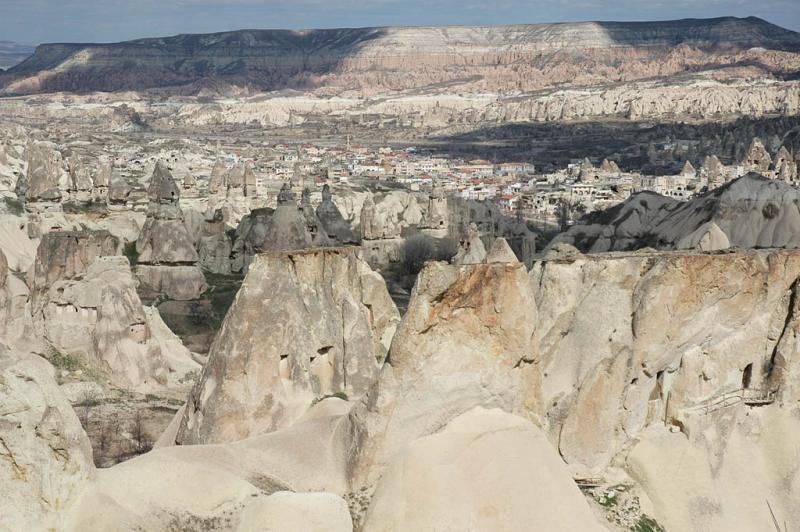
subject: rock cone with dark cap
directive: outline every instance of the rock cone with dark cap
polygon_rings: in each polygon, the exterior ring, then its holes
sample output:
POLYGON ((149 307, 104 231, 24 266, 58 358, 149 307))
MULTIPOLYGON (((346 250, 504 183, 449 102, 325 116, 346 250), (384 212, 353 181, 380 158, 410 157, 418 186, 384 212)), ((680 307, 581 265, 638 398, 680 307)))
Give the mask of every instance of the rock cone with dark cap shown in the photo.
POLYGON ((269 251, 282 251, 297 250, 313 246, 315 241, 309 229, 306 217, 296 203, 295 196, 288 184, 284 184, 278 195, 276 208, 273 212, 269 209, 256 209, 248 216, 242 219, 237 230, 237 237, 233 247, 233 253, 236 258, 234 265, 234 271, 240 271, 246 269, 256 254, 269 251))
POLYGON ((138 256, 137 276, 145 293, 155 295, 162 295, 175 300, 190 300, 198 298, 206 288, 205 279, 197 263, 199 259, 192 240, 183 222, 183 214, 179 205, 180 191, 169 171, 160 160, 156 165, 148 190, 149 206, 146 220, 136 244, 138 256))
POLYGON ((345 220, 340 211, 333 201, 333 195, 329 185, 325 184, 322 190, 322 201, 316 209, 316 215, 325 231, 329 239, 340 244, 347 244, 356 243, 358 239, 354 233, 349 223, 345 220))

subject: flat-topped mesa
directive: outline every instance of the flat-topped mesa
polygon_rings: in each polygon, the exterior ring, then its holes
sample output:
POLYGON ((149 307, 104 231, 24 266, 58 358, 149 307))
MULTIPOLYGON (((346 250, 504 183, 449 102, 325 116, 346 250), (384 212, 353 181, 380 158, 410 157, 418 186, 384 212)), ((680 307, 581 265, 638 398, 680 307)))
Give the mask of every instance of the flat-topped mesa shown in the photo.
MULTIPOLYGON (((0 76, 0 86, 4 92, 29 93, 59 91, 113 91, 185 86, 199 89, 212 81, 219 85, 245 82, 259 90, 308 89, 308 75, 325 74, 316 91, 330 95, 354 89, 361 95, 418 88, 436 83, 461 83, 464 92, 500 92, 616 82, 685 73, 707 72, 740 62, 745 53, 759 65, 746 65, 767 77, 784 73, 800 47, 798 34, 755 18, 721 18, 644 22, 578 22, 572 23, 458 27, 388 27, 300 30, 246 30, 208 34, 184 35, 102 44, 48 44, 39 46, 34 55, 0 76)), ((737 76, 744 78, 751 70, 737 76)), ((738 74, 723 72, 719 76, 738 74)))
POLYGON ((800 278, 800 250, 755 250, 722 254, 676 252, 576 255, 567 260, 536 261, 529 274, 522 264, 493 263, 458 266, 429 262, 417 280, 407 312, 396 334, 387 359, 390 365, 349 417, 358 440, 351 445, 355 488, 372 483, 386 464, 416 438, 435 432, 455 417, 477 406, 493 406, 531 419, 544 428, 572 470, 590 476, 601 473, 628 444, 652 426, 676 425, 693 438, 702 438, 703 425, 684 410, 732 389, 772 390, 789 403, 800 397, 800 363, 796 343, 800 320, 794 297, 800 278))
POLYGON ((26 148, 28 165, 27 172, 22 185, 18 181, 17 190, 18 195, 24 192, 19 198, 30 203, 40 202, 45 203, 59 203, 63 197, 59 187, 62 176, 62 155, 52 144, 40 142, 30 142, 26 148))
POLYGON ((178 443, 189 444, 235 441, 288 426, 301 417, 316 399, 335 394, 353 401, 364 394, 377 376, 399 320, 399 313, 390 298, 383 279, 358 257, 357 248, 316 248, 298 251, 264 253, 255 257, 239 292, 224 321, 210 352, 208 361, 190 397, 177 439, 178 443))
POLYGON ((185 225, 179 203, 180 191, 171 174, 163 162, 159 161, 155 167, 148 191, 149 205, 146 219, 136 243, 138 258, 136 273, 144 293, 150 295, 165 295, 168 299, 181 300, 197 299, 207 287, 204 276, 198 265, 199 256, 185 225))
POLYGON ((358 240, 349 223, 345 220, 340 211, 333 201, 333 194, 329 185, 325 184, 322 190, 322 200, 316 209, 316 215, 330 240, 340 245, 355 244, 358 240))

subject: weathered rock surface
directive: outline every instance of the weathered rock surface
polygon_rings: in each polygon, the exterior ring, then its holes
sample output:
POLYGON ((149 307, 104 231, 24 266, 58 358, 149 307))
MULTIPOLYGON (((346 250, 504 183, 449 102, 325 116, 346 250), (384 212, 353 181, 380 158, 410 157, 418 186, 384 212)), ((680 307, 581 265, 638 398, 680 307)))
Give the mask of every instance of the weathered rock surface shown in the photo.
POLYGON ((788 248, 800 248, 800 192, 782 181, 769 179, 751 173, 687 202, 680 202, 651 193, 639 193, 625 203, 604 212, 589 216, 586 224, 576 225, 553 241, 571 243, 584 251, 595 252, 613 250, 630 250, 648 246, 664 249, 696 249, 707 250, 724 249, 728 247, 759 248, 783 247, 788 248))
POLYGON ((343 217, 339 209, 333 201, 333 195, 329 186, 327 184, 323 186, 322 195, 322 202, 316 207, 316 215, 330 240, 341 245, 353 244, 357 243, 357 239, 350 225, 343 217))
POLYGON ((136 274, 144 292, 155 296, 163 295, 170 299, 183 301, 197 299, 207 288, 204 276, 197 263, 200 259, 184 222, 184 216, 179 204, 180 190, 163 161, 157 161, 148 189, 149 206, 146 220, 136 243, 138 258, 136 274))
MULTIPOLYGON (((243 218, 236 231, 237 235, 232 251, 235 258, 233 265, 235 271, 245 271, 256 255, 264 252, 298 250, 315 246, 315 236, 309 229, 308 220, 302 208, 298 206, 294 195, 286 184, 278 195, 276 209, 254 209, 248 217, 243 218)), ((324 237, 324 242, 327 243, 327 236, 319 234, 320 238, 324 237)))
POLYGON ((782 391, 785 397, 794 397, 793 375, 797 370, 796 344, 798 320, 792 299, 800 273, 800 253, 775 250, 710 255, 678 253, 648 253, 602 256, 575 256, 568 260, 536 261, 528 279, 522 264, 487 264, 456 267, 430 262, 419 276, 406 317, 398 330, 380 379, 350 416, 356 437, 350 460, 356 486, 368 485, 413 439, 430 434, 473 406, 495 406, 527 417, 543 427, 565 461, 576 474, 591 475, 601 473, 627 444, 650 426, 665 423, 691 430, 683 411, 727 391, 745 388, 782 391))
POLYGON ((327 395, 342 394, 351 399, 359 398, 375 380, 400 317, 389 296, 382 278, 357 257, 355 248, 324 248, 305 251, 263 254, 256 257, 211 349, 208 361, 190 397, 177 441, 184 444, 235 441, 291 425, 305 413, 313 401, 327 395))
POLYGON ((535 530, 539 531, 602 530, 566 467, 543 433, 528 421, 501 411, 476 408, 456 418, 438 433, 413 441, 402 454, 392 461, 378 484, 363 527, 364 532, 411 530, 535 530))
POLYGON ((473 222, 468 229, 466 237, 459 242, 459 247, 456 255, 453 259, 453 264, 478 264, 484 262, 487 256, 487 252, 476 225, 473 222))
POLYGON ((734 66, 749 65, 750 79, 777 77, 795 63, 800 40, 797 34, 753 17, 744 19, 725 17, 654 22, 589 22, 525 25, 460 27, 398 27, 291 31, 281 30, 252 30, 140 40, 110 44, 51 44, 39 46, 35 54, 0 78, 5 93, 26 93, 60 91, 133 90, 194 84, 199 88, 212 80, 240 84, 244 81, 262 90, 306 89, 308 76, 324 73, 324 81, 316 91, 320 95, 338 94, 345 90, 364 95, 460 82, 464 92, 527 91, 566 85, 574 87, 696 72, 736 77, 734 66))
POLYGON ((453 419, 477 406, 496 407, 512 412, 523 399, 518 393, 521 372, 515 368, 531 357, 531 340, 537 321, 537 310, 524 264, 484 264, 458 267, 430 261, 418 277, 407 312, 393 340, 388 360, 378 381, 351 414, 355 437, 350 469, 355 487, 374 483, 387 463, 398 456, 411 441, 438 431, 453 419))
POLYGON ((0 352, 0 527, 9 530, 29 530, 64 529, 68 514, 75 506, 83 490, 93 477, 94 468, 90 443, 69 403, 60 392, 53 376, 53 368, 38 356, 13 354, 3 348, 0 352))
POLYGON ((24 191, 24 200, 33 202, 40 201, 57 202, 61 200, 61 191, 59 187, 63 172, 62 163, 62 156, 55 146, 47 143, 32 142, 26 147, 28 163, 28 167, 25 181, 24 190, 20 189, 21 185, 18 184, 17 195, 24 191))

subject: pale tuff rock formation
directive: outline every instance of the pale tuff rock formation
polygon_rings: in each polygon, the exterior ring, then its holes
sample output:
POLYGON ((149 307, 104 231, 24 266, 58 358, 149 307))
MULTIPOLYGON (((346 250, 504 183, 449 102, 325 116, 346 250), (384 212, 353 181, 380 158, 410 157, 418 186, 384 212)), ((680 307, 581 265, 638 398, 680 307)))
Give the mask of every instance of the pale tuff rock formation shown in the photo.
POLYGON ((304 251, 266 254, 256 257, 211 349, 208 362, 190 397, 177 439, 182 444, 235 441, 291 425, 305 413, 313 401, 327 395, 343 394, 351 400, 360 397, 375 380, 400 317, 389 296, 382 278, 357 257, 355 248, 325 248, 304 251))
POLYGON ((257 185, 257 179, 252 167, 251 163, 245 163, 244 167, 243 184, 244 196, 251 198, 256 197, 258 192, 257 185))
POLYGON ((181 186, 181 193, 182 197, 187 198, 194 198, 198 197, 198 193, 197 180, 192 173, 188 173, 183 179, 181 186))
POLYGON ((233 166, 228 173, 226 178, 227 188, 226 194, 228 198, 240 198, 245 196, 245 175, 246 169, 244 164, 240 163, 233 166))
POLYGON ((585 219, 586 224, 576 225, 566 232, 556 237, 555 241, 571 243, 583 250, 591 252, 635 249, 648 246, 666 249, 684 249, 714 242, 709 249, 720 249, 727 239, 728 246, 745 248, 800 247, 800 193, 794 188, 782 182, 751 173, 687 202, 680 202, 651 193, 640 193, 620 205, 601 213, 591 215, 585 219))
POLYGON ((4 422, 0 426, 0 525, 11 530, 154 530, 211 528, 246 531, 263 529, 265 523, 277 530, 310 530, 330 532, 351 532, 352 525, 346 502, 331 493, 286 493, 280 481, 269 477, 270 471, 293 480, 292 486, 300 486, 305 478, 297 473, 304 470, 308 484, 315 475, 328 475, 329 471, 318 457, 325 456, 323 440, 330 444, 331 412, 305 422, 290 434, 269 436, 231 446, 197 446, 162 449, 107 469, 95 470, 89 441, 72 409, 54 380, 52 367, 39 357, 0 353, 0 403, 4 422), (296 476, 286 475, 284 471, 294 471, 296 476))
POLYGON ((210 195, 224 195, 227 190, 227 168, 222 160, 217 159, 212 169, 208 183, 208 191, 210 195))
POLYGON ((593 182, 599 180, 599 174, 594 167, 592 163, 588 158, 584 158, 580 165, 579 170, 578 177, 579 181, 584 182, 593 182))
POLYGON ((616 162, 608 159, 604 159, 601 164, 599 169, 600 173, 606 176, 617 176, 622 172, 616 162))
POLYGON ((449 214, 447 200, 444 190, 439 182, 435 181, 431 192, 429 196, 427 213, 426 213, 424 225, 429 229, 444 230, 448 230, 449 214))
POLYGON ((705 179, 709 190, 717 188, 721 186, 725 183, 726 179, 723 173, 723 166, 719 159, 716 155, 710 155, 705 158, 699 172, 701 178, 705 179))
MULTIPOLYGON (((712 514, 690 525, 704 510, 711 484, 734 498, 743 497, 735 479, 750 478, 754 487, 767 486, 775 514, 796 520, 794 479, 796 472, 789 465, 798 452, 777 434, 785 424, 788 435, 800 431, 796 417, 785 408, 797 401, 797 341, 800 322, 793 295, 800 277, 800 254, 789 250, 744 252, 715 255, 675 253, 611 254, 535 263, 528 276, 522 265, 488 264, 457 267, 430 262, 421 273, 406 316, 397 333, 379 381, 349 416, 355 438, 350 455, 353 489, 378 483, 376 498, 385 479, 395 491, 401 488, 392 468, 415 450, 412 441, 439 431, 453 419, 476 406, 495 407, 524 416, 542 427, 574 475, 596 477, 627 456, 631 443, 641 442, 629 457, 629 470, 654 505, 653 512, 680 530, 726 530, 732 521, 712 514), (691 463, 703 465, 694 484, 693 468, 659 487, 658 475, 675 466, 675 453, 661 459, 653 448, 667 424, 683 439, 700 442, 691 463), (718 405, 723 393, 742 389, 773 394, 760 414, 744 406, 718 405), (775 456, 752 461, 746 449, 774 449, 775 456), (739 459, 747 461, 746 474, 737 471, 739 459), (715 404, 721 411, 706 412, 707 404, 715 404), (763 431, 776 435, 772 444, 763 431)), ((756 529, 769 529, 770 516, 759 500, 757 514, 746 519, 756 529)), ((381 504, 382 515, 399 515, 381 504)))
POLYGON ((39 142, 30 142, 26 148, 28 164, 27 173, 23 184, 17 183, 17 195, 29 202, 60 202, 62 198, 60 187, 63 172, 61 153, 51 144, 39 142))
POLYGON ((232 251, 232 243, 227 233, 227 227, 224 221, 223 211, 220 209, 206 213, 196 246, 199 257, 199 263, 202 268, 213 273, 224 274, 230 274, 232 269, 231 255, 232 251))
POLYGON ((112 256, 116 251, 116 239, 104 232, 89 233, 48 233, 40 244, 34 271, 31 306, 34 326, 37 335, 58 351, 80 355, 86 364, 108 375, 116 385, 129 389, 166 383, 168 368, 157 341, 153 340, 127 259, 121 256, 112 256))
POLYGON ((199 257, 183 221, 183 214, 179 205, 180 191, 171 174, 163 162, 159 161, 155 167, 148 191, 149 204, 147 217, 136 244, 136 248, 139 255, 136 275, 145 293, 162 294, 170 299, 186 301, 198 298, 207 288, 204 276, 198 265, 199 257))
POLYGON ((679 174, 679 175, 693 178, 697 175, 697 171, 688 159, 684 164, 679 174))
POLYGON ((25 327, 28 323, 25 308, 29 298, 29 291, 27 286, 10 270, 6 256, 0 248, 0 341, 12 345, 18 338, 23 337, 31 331, 25 327))
POLYGON ((90 201, 92 198, 93 183, 91 173, 91 169, 84 164, 78 156, 73 156, 68 159, 69 173, 69 179, 67 192, 70 200, 84 203, 90 201))
POLYGON ((507 216, 497 205, 491 202, 482 202, 452 197, 448 199, 450 235, 458 241, 468 239, 471 225, 475 224, 480 235, 490 240, 499 237, 504 237, 519 258, 530 268, 536 252, 536 235, 521 218, 507 216))
POLYGON ((787 150, 785 146, 782 146, 775 155, 773 159, 773 170, 775 178, 791 184, 796 184, 798 180, 798 165, 789 151, 787 150))
POLYGON ((329 239, 334 242, 344 245, 357 243, 357 239, 350 225, 343 217, 339 209, 333 201, 333 194, 329 185, 325 184, 322 190, 322 200, 316 209, 316 215, 329 239))
POLYGON ((124 206, 127 202, 132 189, 125 179, 121 176, 117 170, 111 166, 108 188, 108 203, 111 205, 117 205, 124 206))
POLYGON ((487 253, 476 224, 472 223, 469 227, 466 237, 459 242, 459 247, 456 255, 452 260, 454 264, 478 264, 484 262, 487 256, 487 253))
POLYGON ((483 261, 486 263, 510 263, 508 264, 518 263, 519 261, 505 239, 501 237, 499 237, 494 240, 490 249, 483 261))
POLYGON ((456 418, 435 434, 418 439, 392 461, 378 484, 363 527, 364 532, 408 530, 513 530, 525 528, 529 530, 559 532, 569 530, 601 531, 605 529, 600 526, 565 465, 542 432, 528 421, 497 409, 487 410, 476 408, 456 418))
POLYGON ((105 203, 108 201, 109 189, 110 183, 113 181, 115 169, 114 170, 113 162, 109 160, 101 164, 100 168, 94 177, 92 185, 92 201, 98 203, 105 203))
POLYGON ((306 228, 312 239, 312 246, 317 247, 330 245, 331 242, 325 229, 322 223, 316 214, 315 210, 311 204, 310 193, 309 188, 304 188, 301 197, 300 209, 306 222, 306 228))
POLYGON ((402 191, 392 191, 377 199, 370 194, 365 197, 360 217, 360 228, 362 239, 369 240, 391 239, 399 238, 403 229, 407 227, 419 226, 424 220, 424 213, 417 200, 415 195, 402 191))
POLYGON ((772 164, 772 159, 768 151, 761 140, 758 137, 753 138, 742 163, 746 170, 763 174, 769 170, 772 164))
POLYGON ((713 421, 705 421, 707 429, 694 438, 687 438, 683 433, 672 433, 663 428, 653 427, 634 444, 625 466, 652 503, 654 517, 668 530, 776 530, 775 521, 788 529, 800 520, 800 511, 796 502, 799 477, 796 467, 800 454, 795 443, 800 436, 800 427, 790 408, 749 408, 740 406, 711 414, 713 421))
POLYGON ((517 368, 531 358, 531 339, 537 323, 536 306, 524 264, 488 264, 453 266, 440 262, 428 262, 418 277, 407 312, 393 340, 388 360, 377 382, 350 415, 354 437, 349 466, 354 491, 375 482, 389 462, 399 457, 411 441, 438 431, 453 419, 477 406, 501 408, 513 413, 523 401, 518 393, 521 372, 517 368))
POLYGON ((40 310, 39 299, 50 290, 57 281, 61 281, 81 278, 98 257, 116 255, 118 251, 119 243, 108 231, 58 231, 45 234, 42 238, 37 249, 32 282, 32 301, 34 312, 40 310))
POLYGON ((94 474, 91 446, 72 407, 60 391, 52 375, 53 369, 41 358, 31 355, 19 355, 0 348, 0 442, 0 525, 7 530, 29 530, 64 529, 68 514, 75 506, 83 490, 94 474))
MULTIPOLYGON (((313 235, 309 230, 309 225, 305 210, 297 205, 294 194, 286 183, 277 197, 277 205, 275 209, 255 209, 241 221, 237 229, 232 254, 234 258, 232 267, 233 271, 246 271, 250 263, 258 253, 273 251, 284 251, 304 249, 319 243, 327 244, 327 236, 319 230, 313 235)), ((318 222, 312 220, 312 225, 319 227, 318 222)))
POLYGON ((582 254, 578 249, 571 245, 564 242, 554 242, 545 249, 542 258, 543 260, 558 261, 573 261, 581 256, 582 254))

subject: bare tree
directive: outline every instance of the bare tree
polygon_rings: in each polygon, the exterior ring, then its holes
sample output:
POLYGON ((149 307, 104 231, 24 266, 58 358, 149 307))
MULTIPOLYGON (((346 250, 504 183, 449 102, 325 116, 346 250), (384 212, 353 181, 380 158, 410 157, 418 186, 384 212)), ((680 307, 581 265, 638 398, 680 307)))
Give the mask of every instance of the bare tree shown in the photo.
POLYGON ((407 238, 403 244, 401 251, 401 264, 404 270, 408 274, 416 274, 420 272, 425 262, 432 259, 435 253, 435 247, 429 238, 422 234, 418 234, 407 238))
POLYGON ((153 445, 153 440, 146 428, 143 414, 141 409, 136 411, 130 426, 129 430, 135 446, 135 452, 141 454, 149 451, 153 445))

